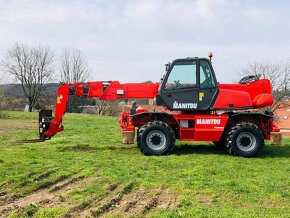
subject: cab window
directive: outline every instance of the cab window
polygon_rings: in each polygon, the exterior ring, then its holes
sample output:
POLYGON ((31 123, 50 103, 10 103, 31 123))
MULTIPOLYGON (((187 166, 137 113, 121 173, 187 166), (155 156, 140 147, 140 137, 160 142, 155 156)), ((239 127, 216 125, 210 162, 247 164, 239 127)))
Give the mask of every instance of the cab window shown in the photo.
POLYGON ((213 75, 210 67, 208 62, 204 60, 201 60, 200 63, 200 88, 213 88, 215 87, 215 83, 213 75))
POLYGON ((172 69, 164 87, 165 90, 174 90, 185 89, 189 88, 196 87, 196 61, 190 61, 192 62, 186 61, 188 62, 176 62, 172 69))

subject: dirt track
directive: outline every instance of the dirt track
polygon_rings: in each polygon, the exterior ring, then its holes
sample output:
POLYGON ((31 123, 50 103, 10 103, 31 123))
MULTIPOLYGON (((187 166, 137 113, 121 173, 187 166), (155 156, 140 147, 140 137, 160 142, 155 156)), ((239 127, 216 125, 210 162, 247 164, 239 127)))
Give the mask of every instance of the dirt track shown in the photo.
POLYGON ((140 189, 135 192, 131 192, 131 187, 118 184, 112 184, 107 187, 107 195, 94 199, 90 199, 77 205, 71 205, 63 196, 77 189, 85 190, 92 182, 97 180, 99 178, 88 177, 90 178, 80 177, 64 177, 55 182, 47 184, 21 197, 10 195, 9 192, 1 192, 0 201, 0 211, 1 217, 6 217, 13 211, 24 211, 26 207, 32 204, 36 205, 41 208, 62 207, 67 208, 68 212, 62 216, 65 217, 85 217, 89 216, 100 217, 118 214, 128 215, 144 215, 155 209, 161 209, 176 208, 176 197, 169 193, 168 190, 160 189, 154 189, 148 190, 144 189, 140 189))

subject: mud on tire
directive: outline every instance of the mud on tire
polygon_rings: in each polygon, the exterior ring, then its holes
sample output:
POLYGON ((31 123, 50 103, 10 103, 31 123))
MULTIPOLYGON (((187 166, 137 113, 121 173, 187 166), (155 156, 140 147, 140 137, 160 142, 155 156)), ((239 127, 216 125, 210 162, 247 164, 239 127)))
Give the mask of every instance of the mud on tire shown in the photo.
POLYGON ((141 127, 138 134, 137 139, 138 146, 141 152, 145 155, 165 155, 170 154, 173 150, 175 146, 175 134, 171 127, 165 123, 160 121, 152 121, 154 122, 149 122, 141 127))
POLYGON ((264 145, 264 136, 261 130, 255 124, 242 122, 244 123, 242 123, 236 124, 236 125, 232 127, 226 137, 225 143, 226 147, 226 151, 227 150, 229 154, 237 156, 250 157, 256 156, 260 151, 264 145))

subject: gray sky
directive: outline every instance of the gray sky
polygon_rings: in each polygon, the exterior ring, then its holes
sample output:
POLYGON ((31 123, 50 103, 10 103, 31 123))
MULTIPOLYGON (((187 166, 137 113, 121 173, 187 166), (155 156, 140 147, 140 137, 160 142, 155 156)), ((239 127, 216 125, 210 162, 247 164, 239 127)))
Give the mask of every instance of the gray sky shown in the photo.
MULTIPOLYGON (((276 61, 290 59, 290 1, 271 1, 263 0, 259 1, 212 0, 129 0, 67 1, 69 0, 31 1, 26 0, 12 1, 0 0, 0 59, 15 42, 19 42, 31 45, 41 44, 50 47, 55 53, 58 58, 63 48, 79 48, 86 57, 93 71, 92 80, 119 80, 123 82, 141 82, 146 80, 159 81, 164 72, 164 64, 173 59, 192 56, 206 57, 210 50, 214 53, 213 63, 219 82, 231 82, 240 78, 239 70, 251 61, 265 59, 276 61)), ((56 81, 60 80, 56 77, 56 81)))

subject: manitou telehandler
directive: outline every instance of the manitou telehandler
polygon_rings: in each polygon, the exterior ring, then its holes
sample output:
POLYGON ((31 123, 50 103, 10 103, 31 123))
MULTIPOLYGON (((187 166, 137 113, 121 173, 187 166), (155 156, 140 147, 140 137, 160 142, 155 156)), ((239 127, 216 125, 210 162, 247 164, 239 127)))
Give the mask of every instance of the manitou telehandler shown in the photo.
POLYGON ((87 96, 87 98, 98 98, 102 100, 135 99, 141 98, 150 99, 155 99, 158 106, 163 106, 164 110, 159 112, 142 109, 124 111, 119 122, 123 132, 133 137, 137 129, 137 143, 140 150, 144 155, 166 155, 173 151, 176 139, 183 141, 211 141, 219 146, 224 146, 230 154, 247 157, 255 156, 260 151, 264 144, 264 139, 269 140, 271 133, 280 131, 274 124, 274 120, 271 112, 260 113, 247 111, 246 110, 265 107, 273 104, 272 88, 269 79, 259 79, 259 76, 249 76, 242 78, 238 84, 218 84, 211 62, 211 53, 208 58, 191 58, 177 59, 170 63, 166 64, 166 71, 160 83, 129 83, 121 84, 117 81, 102 81, 68 84, 61 84, 58 89, 54 118, 51 110, 44 110, 40 111, 39 123, 40 139, 42 141, 49 139, 57 133, 63 131, 62 121, 67 106, 69 95, 80 96, 87 96), (235 112, 239 110, 243 112, 235 112))

